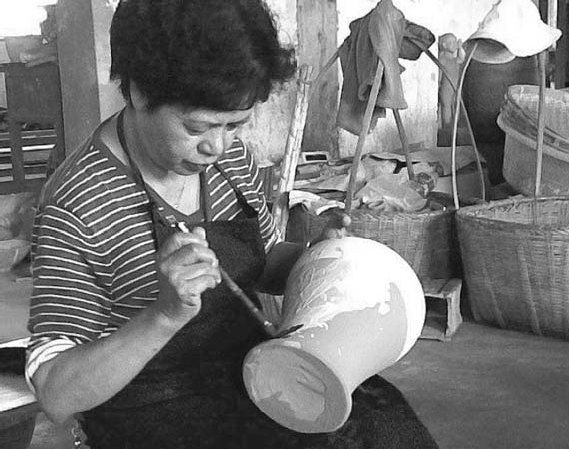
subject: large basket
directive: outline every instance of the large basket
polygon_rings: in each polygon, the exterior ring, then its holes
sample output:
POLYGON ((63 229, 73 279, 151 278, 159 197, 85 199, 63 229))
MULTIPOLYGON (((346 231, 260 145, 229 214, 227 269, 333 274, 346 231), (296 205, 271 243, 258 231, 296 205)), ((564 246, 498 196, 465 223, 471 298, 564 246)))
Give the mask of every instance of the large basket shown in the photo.
POLYGON ((539 198, 511 199, 463 208, 456 211, 456 220, 468 297, 475 320, 482 321, 504 328, 532 332, 536 334, 569 339, 569 197, 543 197, 539 198))
MULTIPOLYGON (((458 255, 458 246, 454 224, 454 210, 429 211, 413 213, 378 213, 356 209, 350 214, 352 222, 350 229, 351 234, 360 237, 369 238, 386 245, 401 255, 411 266, 420 278, 451 278, 460 275, 460 259, 458 255)), ((329 214, 316 215, 305 208, 297 206, 291 209, 287 234, 287 240, 305 244, 319 235, 330 218, 329 214)))

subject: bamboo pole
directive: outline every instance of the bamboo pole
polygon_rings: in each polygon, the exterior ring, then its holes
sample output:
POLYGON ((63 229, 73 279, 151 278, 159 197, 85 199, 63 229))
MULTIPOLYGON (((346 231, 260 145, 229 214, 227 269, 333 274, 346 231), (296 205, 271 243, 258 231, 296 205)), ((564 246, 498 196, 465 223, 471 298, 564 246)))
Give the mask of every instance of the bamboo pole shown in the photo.
POLYGON ((373 112, 375 108, 377 99, 379 92, 383 71, 383 64, 380 58, 378 61, 370 94, 367 103, 362 122, 362 125, 357 142, 352 164, 346 196, 345 205, 345 211, 347 215, 350 215, 352 207, 353 197, 356 185, 357 173, 360 163, 362 153, 366 138, 370 128, 373 112))
POLYGON ((543 147, 545 124, 545 104, 546 74, 546 50, 538 54, 539 72, 540 72, 539 87, 538 118, 537 140, 536 147, 536 154, 537 158, 536 162, 535 193, 536 198, 540 196, 541 192, 542 165, 543 161, 543 147))
POLYGON ((336 50, 323 67, 311 83, 311 90, 314 91, 315 87, 319 84, 329 69, 333 66, 335 62, 339 57, 339 49, 336 49, 336 50))
POLYGON ((312 70, 311 66, 304 64, 299 68, 299 75, 297 81, 297 93, 293 115, 287 138, 283 160, 281 163, 279 182, 277 190, 277 198, 272 211, 275 221, 277 231, 283 240, 285 239, 288 220, 288 194, 293 189, 296 170, 301 149, 301 145, 307 116, 310 81, 312 70))
MULTIPOLYGON (((462 97, 462 84, 459 91, 459 86, 457 86, 445 67, 440 62, 436 56, 426 47, 412 38, 408 39, 429 57, 441 71, 453 89, 460 106, 460 111, 464 115, 468 131, 475 156, 479 177, 480 186, 483 200, 486 200, 486 188, 481 160, 469 115, 462 97)), ((325 65, 312 82, 311 88, 314 89, 321 81, 326 73, 334 63, 339 56, 339 48, 330 58, 325 65)), ((452 139, 455 143, 452 151, 453 179, 453 196, 458 197, 456 175, 454 172, 456 169, 456 136, 452 139)), ((400 137, 406 139, 404 128, 398 126, 402 121, 398 121, 397 115, 395 118, 397 124, 400 137)), ((351 208, 352 199, 347 194, 346 201, 346 209, 348 213, 351 208)), ((407 166, 411 168, 410 176, 414 175, 410 160, 406 157, 407 166)), ((458 126, 458 105, 454 114, 457 118, 457 122, 456 126, 458 126)), ((462 73, 462 83, 464 81, 465 69, 462 73)), ((402 144, 405 152, 405 147, 402 140, 402 144)), ((349 182, 354 182, 351 177, 349 182)), ((459 201, 455 199, 455 205, 459 201)), ((466 69, 468 65, 464 64, 466 69)), ((475 46, 472 53, 475 51, 475 46)))
MULTIPOLYGON (((464 117, 475 156, 479 176, 479 180, 482 194, 482 199, 486 201, 486 187, 480 155, 477 145, 472 126, 462 95, 460 95, 460 103, 461 111, 464 117)), ((440 61, 428 48, 411 38, 409 40, 426 54, 441 71, 443 75, 447 80, 457 96, 457 86, 444 65, 440 61)))
POLYGON ((401 142, 405 157, 408 173, 408 177, 410 181, 415 179, 414 171, 412 163, 412 159, 410 153, 409 145, 407 137, 400 113, 398 109, 393 109, 393 112, 401 142))
POLYGON ((456 167, 456 145, 458 126, 458 120, 460 103, 462 96, 462 89, 466 72, 477 48, 479 42, 474 42, 471 50, 467 56, 461 71, 456 95, 454 113, 453 122, 451 166, 452 184, 453 199, 455 208, 459 209, 460 205, 459 204, 456 167))
POLYGON ((537 225, 538 219, 538 202, 537 200, 541 193, 542 166, 543 162, 543 149, 545 125, 545 101, 546 79, 546 59, 547 51, 543 51, 538 54, 539 78, 538 109, 538 117, 536 143, 536 165, 535 186, 532 217, 534 225, 537 225))

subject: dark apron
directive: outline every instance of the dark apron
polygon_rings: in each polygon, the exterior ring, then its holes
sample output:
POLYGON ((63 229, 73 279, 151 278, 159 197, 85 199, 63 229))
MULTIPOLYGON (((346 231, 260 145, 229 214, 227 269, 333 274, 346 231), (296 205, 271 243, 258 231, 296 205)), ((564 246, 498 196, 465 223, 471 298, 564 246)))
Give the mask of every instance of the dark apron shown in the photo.
MULTIPOLYGON (((84 414, 84 427, 92 448, 123 447, 143 447, 140 442, 133 444, 129 435, 138 434, 148 426, 162 428, 158 404, 178 398, 184 398, 198 406, 198 402, 192 399, 196 392, 200 398, 213 394, 219 388, 240 389, 241 362, 247 350, 263 339, 259 326, 239 300, 232 295, 224 283, 212 290, 206 291, 202 296, 202 308, 198 316, 185 325, 125 388, 108 401, 95 409, 84 414), (132 409, 143 410, 148 406, 155 410, 146 420, 143 415, 133 421, 132 409), (107 422, 109 415, 114 423, 109 427, 107 422)), ((242 211, 233 221, 209 221, 207 206, 201 208, 207 220, 197 223, 186 223, 191 227, 196 224, 205 229, 210 248, 215 252, 221 265, 240 286, 253 297, 253 287, 264 267, 264 246, 259 229, 257 212, 248 203, 229 177, 218 166, 217 168, 233 188, 242 211)), ((118 134, 124 149, 129 157, 134 178, 148 193, 157 250, 168 237, 177 231, 173 225, 177 219, 158 203, 145 184, 139 171, 130 158, 124 137, 121 114, 118 121, 118 134)), ((173 442, 180 438, 168 431, 168 438, 174 438, 171 444, 165 439, 157 446, 154 438, 144 447, 178 447, 173 442)), ((199 415, 204 415, 206 410, 200 410, 199 415)), ((181 430, 186 431, 186 426, 180 426, 181 430)), ((202 197, 208 196, 204 190, 202 197)))
MULTIPOLYGON (((397 389, 377 376, 373 377, 354 393, 354 407, 349 420, 340 431, 327 434, 301 434, 282 427, 263 414, 248 398, 242 379, 242 362, 247 352, 264 338, 261 328, 241 303, 223 284, 204 293, 201 312, 180 330, 128 385, 108 401, 83 415, 82 425, 91 449, 245 449, 261 447, 265 449, 319 449, 382 448, 420 449, 437 447, 397 389), (395 414, 397 420, 395 427, 391 418, 395 414)), ((205 229, 210 246, 216 253, 220 263, 241 288, 254 297, 253 286, 263 270, 265 254, 256 212, 221 170, 233 187, 242 209, 241 215, 231 221, 208 221, 205 209, 206 220, 198 224, 205 229)), ((157 247, 173 232, 171 217, 166 218, 150 197, 157 247)), ((144 187, 143 181, 132 163, 137 181, 144 187)), ((208 194, 202 189, 202 197, 208 194)))

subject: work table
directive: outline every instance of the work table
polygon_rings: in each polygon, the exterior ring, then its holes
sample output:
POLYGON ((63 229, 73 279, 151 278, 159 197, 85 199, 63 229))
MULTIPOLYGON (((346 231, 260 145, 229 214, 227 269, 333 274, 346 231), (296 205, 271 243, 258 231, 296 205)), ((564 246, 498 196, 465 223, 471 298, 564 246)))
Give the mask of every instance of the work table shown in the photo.
MULTIPOLYGON (((14 271, 0 273, 0 351, 5 347, 25 347, 29 333, 26 327, 29 313, 29 304, 32 287, 31 277, 26 276, 26 269, 19 269, 14 271)), ((0 370, 0 431, 5 417, 23 407, 28 408, 36 402, 34 395, 28 388, 23 375, 18 375, 11 373, 5 373, 0 370)))
POLYGON ((24 268, 15 271, 5 272, 0 272, 0 345, 10 341, 16 340, 29 337, 29 333, 26 327, 29 314, 29 306, 32 287, 31 277, 27 276, 24 268))

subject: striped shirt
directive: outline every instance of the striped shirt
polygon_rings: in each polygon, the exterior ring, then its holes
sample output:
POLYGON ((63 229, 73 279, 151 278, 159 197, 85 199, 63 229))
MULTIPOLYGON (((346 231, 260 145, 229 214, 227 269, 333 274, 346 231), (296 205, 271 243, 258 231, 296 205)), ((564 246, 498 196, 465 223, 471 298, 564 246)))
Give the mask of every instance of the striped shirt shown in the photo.
MULTIPOLYGON (((156 250, 149 210, 149 199, 143 188, 135 183, 129 171, 98 138, 94 137, 80 149, 72 154, 52 176, 42 192, 34 225, 32 244, 33 289, 28 327, 32 335, 28 349, 26 374, 29 381, 39 366, 64 351, 82 343, 90 342, 109 335, 157 298, 157 272, 155 260, 156 250)), ((261 177, 253 157, 239 139, 235 141, 218 162, 219 167, 228 175, 250 205, 258 212, 261 234, 267 251, 278 241, 275 226, 264 197, 261 177)), ((205 175, 209 212, 212 220, 232 220, 241 212, 234 190, 213 165, 205 169, 205 175)))

